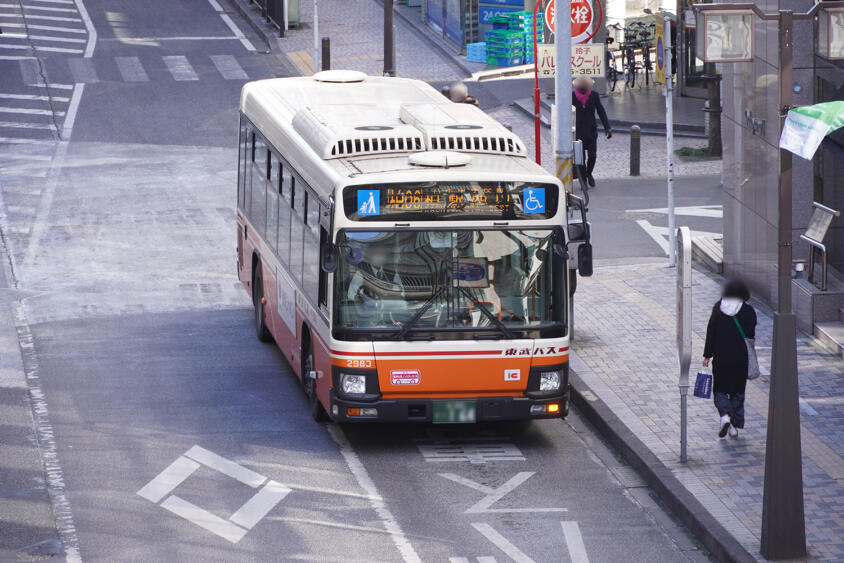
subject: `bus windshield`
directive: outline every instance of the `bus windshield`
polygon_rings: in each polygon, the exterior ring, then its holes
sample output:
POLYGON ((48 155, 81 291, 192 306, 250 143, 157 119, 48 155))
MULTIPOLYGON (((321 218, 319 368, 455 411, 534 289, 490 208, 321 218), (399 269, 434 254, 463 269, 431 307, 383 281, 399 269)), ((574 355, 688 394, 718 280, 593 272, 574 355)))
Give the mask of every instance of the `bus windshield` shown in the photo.
POLYGON ((412 337, 449 338, 456 334, 466 337, 515 338, 539 332, 544 336, 563 335, 565 318, 564 291, 565 263, 559 252, 560 231, 530 230, 382 231, 378 232, 340 231, 337 242, 340 256, 334 284, 335 334, 342 338, 403 339, 412 337))

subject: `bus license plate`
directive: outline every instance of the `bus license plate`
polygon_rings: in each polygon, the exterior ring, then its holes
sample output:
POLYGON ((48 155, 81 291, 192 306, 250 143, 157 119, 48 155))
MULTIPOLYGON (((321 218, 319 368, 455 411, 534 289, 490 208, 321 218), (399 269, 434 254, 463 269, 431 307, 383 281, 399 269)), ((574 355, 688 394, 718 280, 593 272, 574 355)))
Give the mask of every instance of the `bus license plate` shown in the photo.
POLYGON ((433 404, 433 423, 437 424, 452 423, 476 423, 476 402, 471 400, 464 401, 435 401, 433 404))

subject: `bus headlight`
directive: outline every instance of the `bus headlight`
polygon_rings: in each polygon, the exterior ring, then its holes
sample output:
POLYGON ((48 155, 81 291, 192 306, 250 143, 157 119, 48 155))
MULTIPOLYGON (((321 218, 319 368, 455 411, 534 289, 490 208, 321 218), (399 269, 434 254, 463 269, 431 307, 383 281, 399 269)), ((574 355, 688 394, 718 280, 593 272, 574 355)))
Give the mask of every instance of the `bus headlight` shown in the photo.
POLYGON ((340 374, 340 380, 341 388, 344 394, 364 394, 366 391, 366 376, 357 374, 340 374))
POLYGON ((542 372, 540 375, 540 391, 554 391, 559 389, 561 380, 560 373, 557 371, 551 371, 549 372, 542 372))

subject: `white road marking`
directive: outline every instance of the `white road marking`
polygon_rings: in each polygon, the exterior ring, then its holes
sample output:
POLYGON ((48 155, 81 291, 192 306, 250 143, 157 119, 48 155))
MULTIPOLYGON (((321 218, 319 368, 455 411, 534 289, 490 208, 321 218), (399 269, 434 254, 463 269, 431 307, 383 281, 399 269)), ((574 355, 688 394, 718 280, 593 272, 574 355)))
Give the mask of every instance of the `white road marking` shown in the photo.
POLYGON ((478 563, 497 563, 496 559, 494 557, 490 556, 486 556, 482 557, 478 557, 477 559, 478 563))
POLYGON ((494 489, 458 475, 450 473, 439 473, 440 476, 483 493, 485 497, 464 512, 468 514, 489 513, 534 513, 567 512, 567 508, 531 508, 509 509, 495 509, 489 508, 529 479, 536 472, 520 472, 502 485, 494 489))
POLYGON ((78 38, 64 37, 53 36, 39 35, 29 35, 30 39, 46 41, 58 42, 65 43, 86 43, 85 39, 78 38))
POLYGON ((340 529, 390 535, 390 532, 382 528, 376 528, 364 526, 317 520, 291 517, 273 516, 267 518, 268 520, 275 521, 297 523, 313 525, 340 529))
POLYGON ((489 461, 525 461, 523 454, 514 444, 500 441, 500 437, 482 437, 453 440, 435 436, 432 443, 421 443, 416 446, 427 462, 465 461, 474 464, 483 464, 489 461))
MULTIPOLYGON (((675 214, 678 215, 703 217, 718 218, 723 218, 723 205, 706 205, 704 206, 685 206, 675 207, 675 214)), ((668 208, 651 208, 649 209, 632 209, 624 211, 627 213, 649 213, 668 214, 668 208)))
MULTIPOLYGON (((78 18, 59 16, 53 16, 31 15, 28 14, 26 17, 27 20, 32 19, 46 20, 53 21, 66 21, 82 23, 82 20, 78 18)), ((0 13, 0 17, 23 18, 23 14, 4 13, 0 13)))
POLYGON ((26 50, 31 50, 51 52, 72 53, 83 53, 82 49, 74 49, 55 47, 36 45, 28 45, 0 45, 0 48, 26 50))
POLYGON ((160 506, 189 521, 227 540, 232 543, 237 543, 244 537, 248 530, 211 513, 179 497, 174 495, 167 498, 160 506))
POLYGON ((563 521, 561 522, 570 558, 572 563, 589 563, 589 561, 586 550, 577 521, 563 521))
POLYGON ((63 4, 67 5, 75 3, 71 0, 27 0, 28 3, 36 2, 40 3, 59 4, 63 4))
POLYGON ((158 503, 198 469, 200 464, 183 456, 181 456, 172 463, 148 483, 137 492, 138 495, 154 503, 158 503))
POLYGON ((534 563, 534 561, 515 546, 488 524, 482 523, 471 523, 472 526, 492 543, 512 559, 518 563, 534 563))
POLYGON ((272 480, 245 467, 199 446, 195 445, 138 491, 138 495, 156 504, 163 498, 167 497, 160 506, 193 523, 234 543, 239 542, 245 534, 263 519, 280 502, 293 490, 288 487, 272 480), (207 511, 171 493, 200 467, 200 464, 254 488, 265 485, 226 520, 207 511))
MULTIPOLYGON (((49 101, 51 97, 47 96, 36 95, 22 94, 6 94, 0 93, 0 98, 5 99, 27 100, 40 101, 49 101)), ((61 97, 53 97, 51 99, 55 101, 65 102, 69 101, 69 98, 61 97)))
POLYGON ((76 83, 93 83, 99 81, 95 67, 91 58, 69 58, 67 62, 76 83))
POLYGON ((23 129, 36 129, 57 130, 56 126, 51 122, 40 123, 24 122, 14 122, 0 121, 0 127, 23 129))
POLYGON ((195 81, 200 79, 185 56, 178 55, 180 56, 162 56, 164 62, 173 77, 177 81, 195 81))
POLYGON ((259 492, 250 499, 231 516, 229 520, 248 529, 252 528, 262 519, 285 497, 291 492, 290 488, 275 481, 270 480, 263 486, 259 492))
POLYGON ((469 563, 469 559, 464 557, 450 557, 449 560, 450 563, 469 563))
POLYGON ((146 82, 150 80, 142 65, 138 57, 131 56, 129 57, 115 57, 115 61, 124 81, 129 82, 146 82))
POLYGON ((60 142, 56 150, 54 159, 49 169, 43 192, 39 200, 38 211, 32 225, 32 230, 23 260, 23 267, 32 267, 38 255, 41 239, 46 228, 47 220, 58 183, 59 177, 63 168, 69 144, 69 142, 60 142))
POLYGON ((328 431, 332 438, 338 446, 347 465, 361 487, 370 497, 370 504, 386 529, 389 533, 393 542, 406 563, 417 562, 421 563, 421 559, 405 535, 397 521, 378 492, 374 483, 343 432, 336 425, 328 426, 328 431))
POLYGON ((18 138, 0 137, 0 143, 17 144, 32 144, 51 143, 52 145, 53 140, 34 139, 18 138))
POLYGON ((231 461, 197 445, 195 445, 183 455, 253 488, 256 488, 264 483, 267 478, 241 465, 231 461))
POLYGON ((92 21, 82 0, 75 0, 75 5, 84 23, 88 36, 88 42, 83 56, 86 58, 92 58, 96 44, 98 35, 92 21))
MULTIPOLYGON (((636 221, 636 222, 662 249, 668 255, 669 244, 668 240, 669 232, 668 228, 652 225, 648 220, 641 219, 636 221)), ((700 236, 721 236, 721 234, 712 232, 702 231, 695 231, 691 231, 692 238, 700 236)))
POLYGON ((47 110, 30 108, 18 108, 14 107, 0 106, 0 113, 17 113, 21 114, 42 115, 53 115, 53 112, 51 110, 47 110))
MULTIPOLYGON (((63 8, 47 6, 41 6, 25 5, 25 11, 33 10, 50 11, 70 13, 76 13, 76 10, 71 8, 63 8)), ((0 9, 10 8, 13 9, 17 9, 21 7, 20 5, 16 4, 0 4, 0 9)))
POLYGON ((146 43, 153 44, 164 41, 238 41, 238 37, 228 36, 170 36, 166 37, 127 37, 105 38, 100 41, 110 42, 115 41, 126 44, 138 43, 142 44, 146 43))
POLYGON ((81 563, 81 559, 78 536, 69 500, 65 488, 65 480, 59 459, 54 430, 50 420, 48 405, 41 384, 38 364, 34 346, 34 339, 27 323, 22 302, 17 301, 15 312, 19 343, 24 363, 24 367, 35 430, 42 461, 47 480, 47 485, 58 533, 65 551, 65 560, 69 563, 81 563))
POLYGON ((211 55, 210 58, 215 67, 225 80, 248 80, 248 76, 233 55, 211 55))
POLYGON ((52 26, 32 25, 13 23, 3 23, 3 27, 32 29, 44 31, 54 31, 79 34, 87 34, 86 30, 75 28, 52 26))
POLYGON ((50 83, 46 86, 51 89, 64 89, 71 90, 73 89, 75 85, 73 84, 66 84, 50 83))

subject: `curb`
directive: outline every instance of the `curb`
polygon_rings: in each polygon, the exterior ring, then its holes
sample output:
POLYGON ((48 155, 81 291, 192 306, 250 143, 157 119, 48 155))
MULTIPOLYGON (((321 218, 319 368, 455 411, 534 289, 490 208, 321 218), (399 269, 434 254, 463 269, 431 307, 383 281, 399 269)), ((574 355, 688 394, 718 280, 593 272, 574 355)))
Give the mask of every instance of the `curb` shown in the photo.
POLYGON ((626 426, 572 369, 570 376, 573 403, 585 417, 643 478, 664 504, 719 561, 750 563, 757 562, 756 558, 743 547, 676 477, 626 426))
MULTIPOLYGON (((419 22, 417 22, 410 18, 400 10, 394 7, 393 14, 413 31, 418 36, 428 43, 436 50, 448 60, 448 62, 470 77, 475 71, 469 68, 458 56, 437 40, 443 38, 437 38, 419 22)), ((383 6, 383 0, 375 0, 376 3, 383 6)))
POLYGON ((276 43, 277 35, 271 32, 263 25, 264 23, 259 15, 248 0, 244 1, 240 0, 228 0, 228 3, 233 6, 242 17, 257 34, 265 41, 268 51, 266 52, 275 52, 278 50, 274 46, 276 43))

